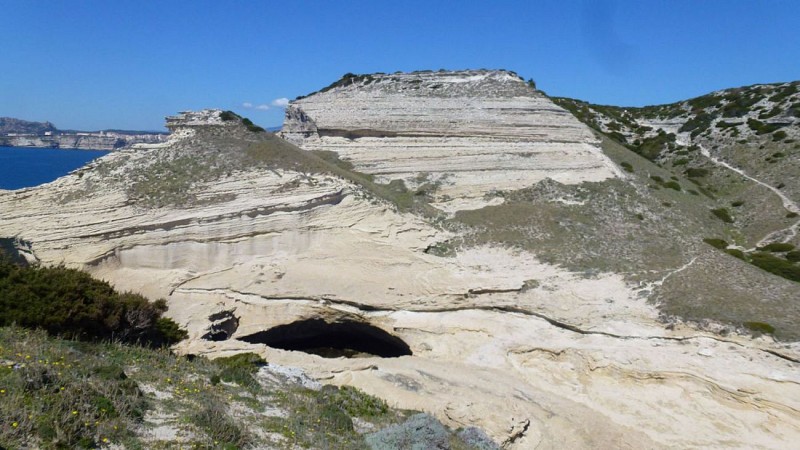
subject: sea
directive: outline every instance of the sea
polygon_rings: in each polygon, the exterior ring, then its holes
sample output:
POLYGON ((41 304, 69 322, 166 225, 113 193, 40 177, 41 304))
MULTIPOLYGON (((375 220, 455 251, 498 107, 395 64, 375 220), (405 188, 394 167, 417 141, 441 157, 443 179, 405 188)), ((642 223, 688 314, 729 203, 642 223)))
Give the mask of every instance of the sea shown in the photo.
POLYGON ((59 178, 97 158, 106 155, 109 151, 90 150, 14 147, 8 147, 0 146, 0 189, 13 190, 41 185, 59 178))

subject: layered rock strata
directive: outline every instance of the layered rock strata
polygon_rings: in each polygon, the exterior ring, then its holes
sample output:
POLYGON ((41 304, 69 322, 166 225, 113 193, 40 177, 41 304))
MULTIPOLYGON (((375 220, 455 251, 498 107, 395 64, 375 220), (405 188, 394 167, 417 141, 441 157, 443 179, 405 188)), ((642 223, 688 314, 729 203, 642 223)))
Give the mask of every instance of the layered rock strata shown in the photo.
POLYGON ((382 181, 401 179, 411 188, 430 182, 437 187, 436 196, 439 207, 448 211, 485 206, 484 195, 495 190, 510 190, 528 187, 547 177, 565 184, 602 180, 616 176, 615 166, 604 156, 591 132, 571 115, 511 72, 475 70, 455 72, 423 72, 348 76, 326 89, 291 102, 287 109, 282 136, 306 150, 336 151, 341 158, 354 164, 356 170, 375 175, 382 181))
MULTIPOLYGON (((168 299, 171 316, 190 331, 190 339, 178 347, 180 353, 213 356, 253 350, 272 362, 302 367, 321 382, 355 385, 400 407, 430 411, 452 426, 481 426, 506 448, 789 448, 800 440, 800 350, 797 346, 735 335, 722 336, 679 325, 667 329, 658 320, 658 313, 621 274, 575 274, 526 252, 478 245, 446 258, 425 250, 452 235, 404 212, 304 152, 265 133, 251 133, 237 121, 224 121, 218 110, 184 114, 169 120, 173 134, 167 143, 116 152, 48 185, 0 194, 0 236, 26 241, 28 256, 43 263, 80 267, 121 287, 168 299), (382 358, 369 354, 335 358, 266 346, 267 336, 291 340, 279 332, 290 328, 309 338, 326 327, 407 345, 402 357, 382 358)), ((662 283, 695 261, 665 274, 662 283)))

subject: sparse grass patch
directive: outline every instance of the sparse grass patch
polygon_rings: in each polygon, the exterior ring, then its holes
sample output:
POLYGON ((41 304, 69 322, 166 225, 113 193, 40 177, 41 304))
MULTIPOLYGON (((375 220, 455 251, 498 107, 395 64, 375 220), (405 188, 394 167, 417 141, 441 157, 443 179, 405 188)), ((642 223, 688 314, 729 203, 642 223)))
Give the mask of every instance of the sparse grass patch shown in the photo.
POLYGON ((767 334, 771 335, 775 333, 776 330, 774 326, 764 322, 751 321, 743 323, 744 327, 751 331, 754 335, 758 336, 763 334, 767 334))

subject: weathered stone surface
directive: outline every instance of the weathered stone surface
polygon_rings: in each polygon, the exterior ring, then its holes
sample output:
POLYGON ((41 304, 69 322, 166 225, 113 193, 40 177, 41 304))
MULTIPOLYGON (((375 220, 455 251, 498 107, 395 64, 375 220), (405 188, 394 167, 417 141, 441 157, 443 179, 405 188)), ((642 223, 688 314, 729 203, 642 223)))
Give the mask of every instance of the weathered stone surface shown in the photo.
MULTIPOLYGON (((29 253, 43 263, 81 267, 119 287, 169 299, 169 315, 189 330, 190 339, 177 347, 178 352, 215 357, 243 351, 259 352, 271 363, 305 368, 317 381, 354 385, 397 406, 428 411, 450 426, 480 426, 506 448, 652 448, 671 447, 790 448, 800 439, 800 377, 797 370, 800 347, 730 334, 725 337, 679 324, 668 329, 658 319, 658 311, 641 296, 643 290, 616 273, 579 274, 542 261, 532 252, 479 245, 442 258, 424 250, 452 236, 414 215, 402 213, 361 186, 326 171, 311 168, 298 149, 266 152, 281 145, 265 134, 249 132, 239 125, 218 120, 220 111, 207 111, 171 119, 172 136, 169 142, 113 153, 66 177, 37 188, 0 193, 0 237, 16 237, 30 243, 29 253), (244 342, 241 338, 305 319, 330 323, 359 322, 379 328, 407 343, 412 356, 331 358, 244 342), (201 161, 204 172, 191 171, 191 161, 201 161), (226 331, 216 339, 207 335, 214 327, 226 331), (266 160, 248 159, 254 154, 267 154, 266 160)), ((593 173, 612 174, 599 155, 593 173)), ((586 169, 573 161, 567 165, 578 173, 586 169)))
POLYGON ((545 178, 551 178, 563 183, 603 180, 615 176, 616 168, 602 153, 589 129, 511 72, 478 70, 455 72, 419 72, 345 77, 331 88, 291 102, 287 110, 282 136, 306 150, 336 151, 342 159, 352 162, 357 170, 378 176, 378 180, 402 179, 410 188, 433 182, 437 185, 436 197, 440 208, 451 211, 485 205, 484 195, 494 190, 510 190, 528 187, 545 178))

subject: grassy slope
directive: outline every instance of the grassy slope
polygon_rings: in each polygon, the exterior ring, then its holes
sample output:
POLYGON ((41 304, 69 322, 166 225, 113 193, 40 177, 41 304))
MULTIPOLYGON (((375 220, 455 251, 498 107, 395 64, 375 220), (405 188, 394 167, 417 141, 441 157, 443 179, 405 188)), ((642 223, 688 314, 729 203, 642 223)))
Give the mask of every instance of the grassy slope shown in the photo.
MULTIPOLYGON (((67 341, 49 337, 45 333, 14 327, 0 327, 0 448, 17 448, 31 445, 41 448, 88 448, 116 444, 131 449, 173 448, 177 445, 187 448, 367 448, 368 435, 357 433, 354 422, 362 432, 373 432, 403 422, 412 412, 391 409, 382 401, 352 388, 323 387, 317 390, 306 388, 277 374, 267 375, 268 367, 259 371, 248 354, 212 361, 203 358, 189 359, 174 356, 167 349, 155 350, 125 345, 67 341)), ((446 437, 456 450, 472 448, 448 430, 446 437)))
MULTIPOLYGON (((733 108, 782 92, 785 87, 769 86, 750 89, 729 90, 722 96, 709 95, 674 104, 642 108, 623 108, 593 105, 570 99, 555 99, 558 103, 570 110, 581 120, 596 129, 603 129, 607 135, 604 145, 605 152, 619 163, 621 158, 631 160, 636 153, 645 156, 663 170, 690 180, 693 190, 704 193, 704 208, 726 209, 733 221, 704 228, 687 226, 683 232, 694 237, 722 238, 727 242, 748 248, 772 231, 787 227, 798 219, 789 217, 778 197, 769 190, 707 160, 696 147, 671 144, 668 138, 660 144, 647 147, 634 145, 631 136, 641 139, 648 130, 637 125, 634 119, 673 118, 683 115, 690 119, 687 109, 703 107, 714 117, 734 114, 733 108), (612 128, 624 132, 627 138, 612 128)), ((797 324, 800 308, 796 301, 800 288, 797 284, 757 268, 721 251, 711 252, 704 250, 696 264, 668 279, 656 295, 663 313, 701 322, 710 319, 753 328, 753 323, 767 323, 778 338, 792 340, 800 338, 800 328, 797 324)), ((796 177, 787 182, 788 175, 800 169, 800 146, 790 140, 786 142, 773 139, 774 133, 715 143, 709 128, 698 120, 698 132, 693 138, 753 176, 775 186, 782 186, 785 193, 796 198, 798 190, 796 177)), ((800 263, 790 268, 785 254, 777 254, 784 269, 774 268, 790 275, 800 269, 800 263)))

